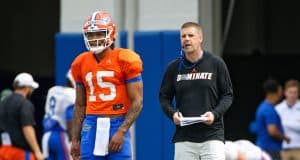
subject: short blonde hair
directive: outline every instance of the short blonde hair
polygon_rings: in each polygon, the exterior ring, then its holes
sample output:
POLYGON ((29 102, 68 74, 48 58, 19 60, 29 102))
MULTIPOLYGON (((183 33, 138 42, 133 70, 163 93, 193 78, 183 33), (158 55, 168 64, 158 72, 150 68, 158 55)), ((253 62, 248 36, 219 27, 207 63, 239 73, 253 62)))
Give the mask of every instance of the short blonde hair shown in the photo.
POLYGON ((194 22, 188 22, 184 23, 181 27, 181 29, 182 29, 190 27, 193 27, 197 29, 199 33, 199 34, 203 34, 202 30, 202 26, 198 23, 194 22))
POLYGON ((289 80, 285 83, 284 88, 285 89, 287 89, 291 87, 297 87, 299 89, 300 88, 299 85, 299 81, 294 79, 290 79, 292 80, 289 80))

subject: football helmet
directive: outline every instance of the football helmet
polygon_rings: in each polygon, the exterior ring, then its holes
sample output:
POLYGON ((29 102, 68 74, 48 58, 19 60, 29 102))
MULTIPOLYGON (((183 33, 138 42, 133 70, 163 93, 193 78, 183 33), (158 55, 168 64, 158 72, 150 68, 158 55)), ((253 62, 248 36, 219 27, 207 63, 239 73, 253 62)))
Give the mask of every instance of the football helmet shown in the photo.
POLYGON ((107 12, 103 11, 96 11, 86 18, 83 29, 83 33, 85 44, 88 50, 93 52, 97 54, 101 52, 112 45, 114 43, 116 34, 116 26, 111 17, 107 12))

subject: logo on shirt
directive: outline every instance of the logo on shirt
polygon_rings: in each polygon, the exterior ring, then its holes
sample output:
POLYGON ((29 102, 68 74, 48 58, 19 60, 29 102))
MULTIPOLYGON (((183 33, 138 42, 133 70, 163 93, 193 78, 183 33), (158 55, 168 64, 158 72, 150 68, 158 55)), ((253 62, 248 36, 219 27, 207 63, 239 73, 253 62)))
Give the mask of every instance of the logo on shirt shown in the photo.
POLYGON ((202 79, 211 80, 213 75, 213 73, 207 72, 198 72, 196 73, 192 73, 182 74, 178 74, 177 77, 177 82, 184 80, 198 80, 202 79))
POLYGON ((114 104, 113 106, 113 110, 117 110, 124 109, 124 108, 123 104, 114 104))
POLYGON ((91 129, 91 126, 88 124, 84 124, 83 128, 82 126, 82 131, 87 132, 91 129))

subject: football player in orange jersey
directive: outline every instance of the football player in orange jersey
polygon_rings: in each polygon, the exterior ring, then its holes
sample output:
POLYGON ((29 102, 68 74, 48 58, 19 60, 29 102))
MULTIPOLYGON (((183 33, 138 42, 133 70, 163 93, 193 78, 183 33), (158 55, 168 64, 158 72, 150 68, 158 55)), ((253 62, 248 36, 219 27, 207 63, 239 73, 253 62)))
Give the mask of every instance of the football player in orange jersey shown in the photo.
POLYGON ((71 66, 72 73, 76 83, 76 99, 74 113, 72 139, 71 154, 74 160, 80 159, 131 160, 132 156, 130 140, 129 129, 138 116, 142 108, 143 84, 141 75, 142 71, 142 62, 138 54, 131 50, 119 48, 114 48, 114 44, 116 33, 116 26, 107 12, 101 11, 96 11, 87 17, 83 29, 84 38, 86 46, 89 51, 80 54, 73 62, 71 66))

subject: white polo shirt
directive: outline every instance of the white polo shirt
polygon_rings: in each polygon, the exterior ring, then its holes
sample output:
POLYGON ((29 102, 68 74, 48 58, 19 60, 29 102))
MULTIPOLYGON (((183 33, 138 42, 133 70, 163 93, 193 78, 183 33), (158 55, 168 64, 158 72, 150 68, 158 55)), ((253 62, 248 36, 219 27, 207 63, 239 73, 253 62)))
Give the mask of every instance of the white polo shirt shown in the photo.
POLYGON ((287 144, 284 140, 283 145, 283 149, 300 148, 300 100, 296 100, 298 101, 292 106, 290 108, 287 104, 286 100, 283 100, 282 102, 277 105, 276 106, 275 108, 279 115, 283 126, 285 135, 287 135, 291 140, 289 144, 287 144))

